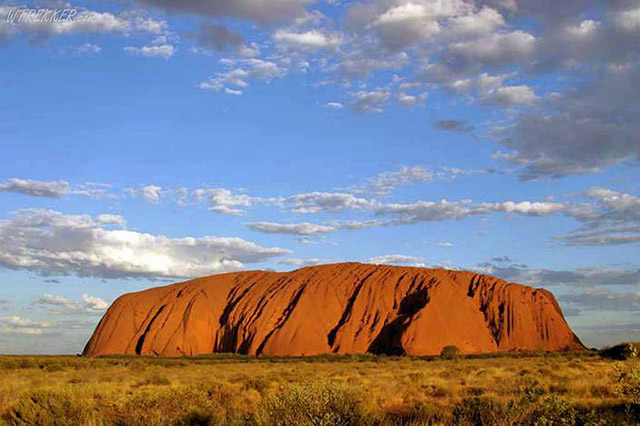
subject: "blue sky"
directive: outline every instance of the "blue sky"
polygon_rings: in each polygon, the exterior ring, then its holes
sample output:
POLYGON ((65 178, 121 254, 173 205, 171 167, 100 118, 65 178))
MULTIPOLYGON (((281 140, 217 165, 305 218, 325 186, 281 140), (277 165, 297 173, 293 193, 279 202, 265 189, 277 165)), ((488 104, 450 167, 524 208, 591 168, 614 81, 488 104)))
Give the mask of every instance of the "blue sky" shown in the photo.
POLYGON ((79 353, 107 305, 120 294, 199 275, 256 268, 283 270, 324 262, 354 261, 469 269, 548 289, 556 294, 570 324, 587 345, 599 346, 640 337, 640 198, 638 194, 640 135, 640 2, 631 0, 608 2, 570 0, 546 7, 534 0, 370 0, 362 2, 283 0, 276 2, 240 0, 144 0, 115 2, 0 2, 0 145, 0 353, 79 353), (73 21, 51 23, 41 18, 7 19, 12 13, 23 8, 76 9, 73 21))

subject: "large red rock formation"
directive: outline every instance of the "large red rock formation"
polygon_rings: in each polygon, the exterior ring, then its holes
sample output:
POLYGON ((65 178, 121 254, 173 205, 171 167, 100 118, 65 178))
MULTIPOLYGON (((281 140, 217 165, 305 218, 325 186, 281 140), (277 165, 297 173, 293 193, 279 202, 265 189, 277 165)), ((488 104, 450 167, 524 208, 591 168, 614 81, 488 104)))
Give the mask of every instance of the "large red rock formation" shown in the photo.
POLYGON ((517 350, 547 350, 582 349, 582 345, 566 323, 559 306, 549 291, 507 282, 487 275, 449 270, 345 263, 310 267, 288 272, 253 271, 216 275, 120 296, 107 311, 84 350, 85 355, 129 354, 175 356, 227 352, 256 355, 296 356, 329 353, 376 353, 422 355, 437 355, 446 345, 457 345, 465 354, 517 350))

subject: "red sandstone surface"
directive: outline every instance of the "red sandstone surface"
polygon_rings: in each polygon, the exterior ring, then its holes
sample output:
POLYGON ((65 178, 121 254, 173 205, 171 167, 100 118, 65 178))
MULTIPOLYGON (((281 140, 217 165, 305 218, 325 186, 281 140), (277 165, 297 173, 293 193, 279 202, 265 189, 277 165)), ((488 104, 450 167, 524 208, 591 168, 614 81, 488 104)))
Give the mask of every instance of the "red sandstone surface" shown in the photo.
POLYGON ((253 271, 215 275, 120 296, 108 310, 84 349, 84 354, 90 356, 125 354, 178 356, 226 352, 256 355, 297 356, 330 353, 375 353, 421 355, 438 355, 446 345, 456 345, 465 353, 482 353, 518 350, 548 350, 583 349, 582 345, 566 323, 558 304, 550 292, 471 272, 352 263, 308 267, 289 272, 253 271))

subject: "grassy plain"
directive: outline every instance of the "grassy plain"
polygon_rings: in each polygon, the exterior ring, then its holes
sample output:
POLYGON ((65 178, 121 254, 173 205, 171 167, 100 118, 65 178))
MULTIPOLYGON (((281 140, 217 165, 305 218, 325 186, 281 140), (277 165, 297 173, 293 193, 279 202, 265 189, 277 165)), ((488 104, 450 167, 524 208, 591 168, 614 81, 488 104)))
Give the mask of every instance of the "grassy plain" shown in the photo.
POLYGON ((351 425, 489 424, 594 425, 640 424, 640 364, 637 358, 621 361, 606 359, 594 352, 562 354, 536 354, 449 359, 372 356, 328 356, 304 358, 254 358, 226 355, 186 359, 117 357, 103 358, 0 356, 0 424, 146 425, 154 424, 351 425))

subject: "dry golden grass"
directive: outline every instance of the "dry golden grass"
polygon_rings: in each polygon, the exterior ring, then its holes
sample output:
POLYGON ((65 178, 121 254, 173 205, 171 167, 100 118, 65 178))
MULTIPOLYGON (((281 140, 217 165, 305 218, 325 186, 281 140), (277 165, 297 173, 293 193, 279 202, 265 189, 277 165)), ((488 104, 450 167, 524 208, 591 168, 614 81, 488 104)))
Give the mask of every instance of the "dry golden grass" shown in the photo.
POLYGON ((309 424, 317 425, 354 424, 638 424, 640 417, 634 390, 638 361, 612 361, 591 353, 468 358, 450 360, 363 356, 290 359, 259 359, 228 356, 188 359, 136 358, 123 357, 90 359, 77 357, 0 357, 0 422, 15 424, 309 424))

